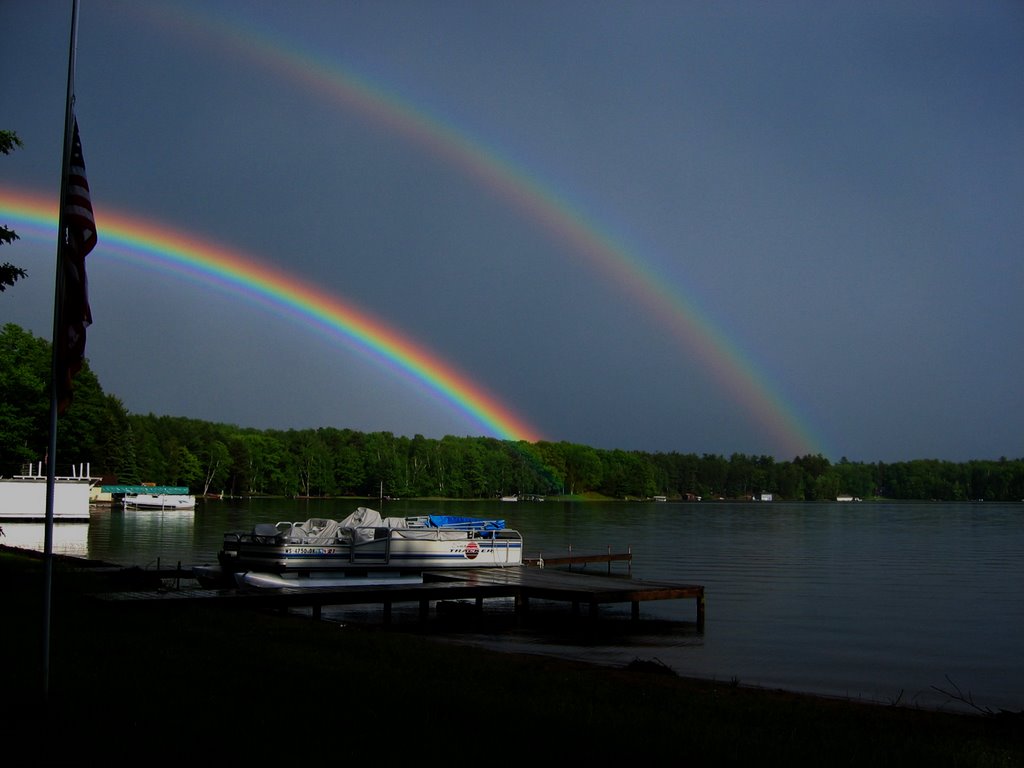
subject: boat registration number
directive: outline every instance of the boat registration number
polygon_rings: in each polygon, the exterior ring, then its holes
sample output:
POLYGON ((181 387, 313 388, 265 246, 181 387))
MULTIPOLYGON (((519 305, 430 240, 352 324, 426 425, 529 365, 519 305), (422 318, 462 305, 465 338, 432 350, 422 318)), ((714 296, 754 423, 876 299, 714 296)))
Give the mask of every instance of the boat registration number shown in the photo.
POLYGON ((287 554, 306 555, 332 555, 338 552, 337 548, 331 547, 291 547, 287 549, 287 554))

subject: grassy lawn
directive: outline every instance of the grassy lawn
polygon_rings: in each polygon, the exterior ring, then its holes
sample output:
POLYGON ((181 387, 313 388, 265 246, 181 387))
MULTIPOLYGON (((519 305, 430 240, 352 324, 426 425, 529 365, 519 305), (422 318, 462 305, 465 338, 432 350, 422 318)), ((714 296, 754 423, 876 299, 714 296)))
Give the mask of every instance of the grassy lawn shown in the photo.
POLYGON ((43 686, 43 567, 40 558, 0 547, 0 591, 5 605, 0 644, 4 668, 3 725, 10 751, 37 755, 41 764, 207 761, 320 761, 330 758, 417 756, 432 763, 436 760, 606 764, 619 758, 668 760, 671 764, 1024 766, 1023 715, 963 715, 833 700, 679 678, 662 670, 610 669, 538 657, 503 654, 442 643, 415 633, 376 626, 355 627, 248 609, 213 609, 182 600, 147 606, 95 601, 89 593, 126 586, 123 574, 98 573, 73 561, 54 561, 48 686, 43 686))

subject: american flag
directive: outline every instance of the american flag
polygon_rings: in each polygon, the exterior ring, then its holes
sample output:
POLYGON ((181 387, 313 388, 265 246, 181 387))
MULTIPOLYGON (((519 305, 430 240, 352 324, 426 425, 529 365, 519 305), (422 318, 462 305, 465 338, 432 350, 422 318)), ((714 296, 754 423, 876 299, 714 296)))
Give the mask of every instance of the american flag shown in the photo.
POLYGON ((84 361, 86 329, 93 322, 88 297, 85 259, 98 242, 77 119, 74 119, 73 137, 64 197, 62 202, 63 224, 61 243, 62 282, 60 296, 60 336, 58 340, 58 412, 64 412, 72 401, 72 379, 81 369, 84 361))

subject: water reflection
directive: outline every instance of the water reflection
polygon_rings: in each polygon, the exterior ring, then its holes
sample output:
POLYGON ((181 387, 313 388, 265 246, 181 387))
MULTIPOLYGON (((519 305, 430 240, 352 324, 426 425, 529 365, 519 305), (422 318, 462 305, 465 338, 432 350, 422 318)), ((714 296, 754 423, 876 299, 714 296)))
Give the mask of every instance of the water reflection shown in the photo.
MULTIPOLYGON (((52 552, 56 554, 82 558, 88 557, 88 541, 89 523, 80 521, 55 521, 52 526, 52 552)), ((45 548, 46 523, 42 522, 5 522, 0 527, 3 532, 0 543, 6 546, 43 552, 45 548)))
POLYGON ((126 510, 119 506, 115 505, 101 510, 94 510, 89 525, 89 549, 91 558, 117 564, 144 567, 173 567, 177 562, 191 566, 194 562, 194 533, 196 525, 194 510, 126 510))

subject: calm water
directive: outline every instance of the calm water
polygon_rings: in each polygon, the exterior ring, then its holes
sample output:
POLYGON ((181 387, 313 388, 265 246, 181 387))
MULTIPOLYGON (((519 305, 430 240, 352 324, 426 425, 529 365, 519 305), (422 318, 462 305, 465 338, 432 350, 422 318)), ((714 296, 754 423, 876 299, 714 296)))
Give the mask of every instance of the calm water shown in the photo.
MULTIPOLYGON (((617 665, 639 659, 661 662, 682 675, 928 708, 970 709, 944 693, 958 691, 986 709, 1024 710, 1024 504, 792 504, 554 503, 388 502, 387 514, 419 514, 432 511, 503 518, 524 534, 527 556, 563 554, 569 546, 578 553, 633 550, 633 576, 706 585, 707 615, 704 634, 696 632, 693 601, 667 601, 642 604, 640 627, 629 627, 627 606, 602 610, 604 631, 595 637, 565 639, 563 635, 535 630, 459 636, 458 641, 617 665)), ((202 501, 195 512, 128 512, 97 507, 89 524, 56 524, 53 551, 143 567, 213 563, 224 530, 249 527, 255 522, 346 516, 356 505, 352 501, 202 501)), ((5 544, 43 548, 43 526, 7 523, 5 544)))

